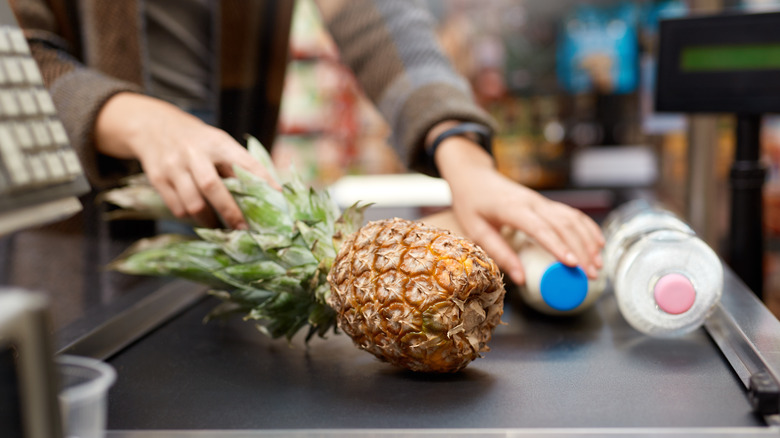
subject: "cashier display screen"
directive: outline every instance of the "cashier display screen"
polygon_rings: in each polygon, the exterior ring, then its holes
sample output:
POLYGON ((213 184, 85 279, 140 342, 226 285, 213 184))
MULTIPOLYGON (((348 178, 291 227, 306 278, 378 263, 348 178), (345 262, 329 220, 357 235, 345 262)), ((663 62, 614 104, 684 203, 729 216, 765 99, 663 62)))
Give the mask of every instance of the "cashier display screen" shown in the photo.
POLYGON ((0 344, 0 427, 2 430, 2 436, 10 438, 23 438, 20 395, 19 378, 16 356, 16 348, 12 345, 4 345, 0 344))
POLYGON ((680 68, 685 73, 740 71, 780 70, 780 44, 744 44, 742 45, 720 45, 683 47, 681 51, 680 68))
POLYGON ((661 20, 659 27, 658 59, 656 81, 656 111, 701 113, 746 113, 751 114, 780 113, 780 17, 780 13, 733 14, 680 18, 661 20))

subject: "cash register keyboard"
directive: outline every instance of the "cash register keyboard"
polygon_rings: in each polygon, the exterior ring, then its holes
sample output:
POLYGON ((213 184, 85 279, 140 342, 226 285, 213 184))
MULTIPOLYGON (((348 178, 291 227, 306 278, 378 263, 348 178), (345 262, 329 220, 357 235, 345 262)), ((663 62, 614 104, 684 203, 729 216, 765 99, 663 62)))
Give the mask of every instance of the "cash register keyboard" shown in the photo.
POLYGON ((58 117, 52 100, 46 89, 40 72, 21 29, 16 25, 0 24, 0 212, 63 197, 84 194, 89 188, 78 158, 71 146, 66 132, 58 117))

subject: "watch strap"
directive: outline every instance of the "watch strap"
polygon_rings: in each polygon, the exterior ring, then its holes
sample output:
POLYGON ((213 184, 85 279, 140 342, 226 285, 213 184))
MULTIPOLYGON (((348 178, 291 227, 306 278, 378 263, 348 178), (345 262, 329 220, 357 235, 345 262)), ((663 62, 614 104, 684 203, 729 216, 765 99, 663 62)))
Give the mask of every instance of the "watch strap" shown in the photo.
POLYGON ((461 136, 466 137, 474 141, 485 149, 488 153, 492 155, 492 133, 489 127, 479 123, 469 122, 464 122, 446 130, 436 137, 429 147, 425 149, 430 159, 433 159, 436 150, 443 141, 448 138, 454 136, 461 136))

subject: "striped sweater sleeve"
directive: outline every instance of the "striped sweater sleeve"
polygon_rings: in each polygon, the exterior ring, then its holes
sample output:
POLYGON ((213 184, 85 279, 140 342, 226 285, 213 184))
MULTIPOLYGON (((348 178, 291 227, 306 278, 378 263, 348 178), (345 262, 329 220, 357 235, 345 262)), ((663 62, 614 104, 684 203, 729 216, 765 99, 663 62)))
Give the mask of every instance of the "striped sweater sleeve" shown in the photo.
POLYGON ((423 146, 426 133, 437 123, 446 120, 477 121, 494 129, 495 124, 489 115, 475 103, 468 82, 457 74, 439 46, 435 35, 433 19, 427 9, 420 2, 409 0, 326 0, 322 7, 326 24, 338 46, 343 60, 353 71, 367 96, 375 103, 390 125, 392 132, 391 142, 409 168, 435 175, 437 171, 425 157, 423 146))

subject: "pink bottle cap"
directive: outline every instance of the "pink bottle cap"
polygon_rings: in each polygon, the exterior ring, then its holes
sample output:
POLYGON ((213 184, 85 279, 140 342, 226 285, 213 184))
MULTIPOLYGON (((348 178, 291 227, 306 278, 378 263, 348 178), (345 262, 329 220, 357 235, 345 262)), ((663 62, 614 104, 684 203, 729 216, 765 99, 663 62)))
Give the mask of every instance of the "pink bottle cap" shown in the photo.
POLYGON ((664 311, 670 314, 680 314, 689 310, 695 302, 696 294, 695 289, 689 279, 683 275, 678 273, 673 273, 662 276, 656 283, 654 289, 654 298, 658 306, 664 311))

